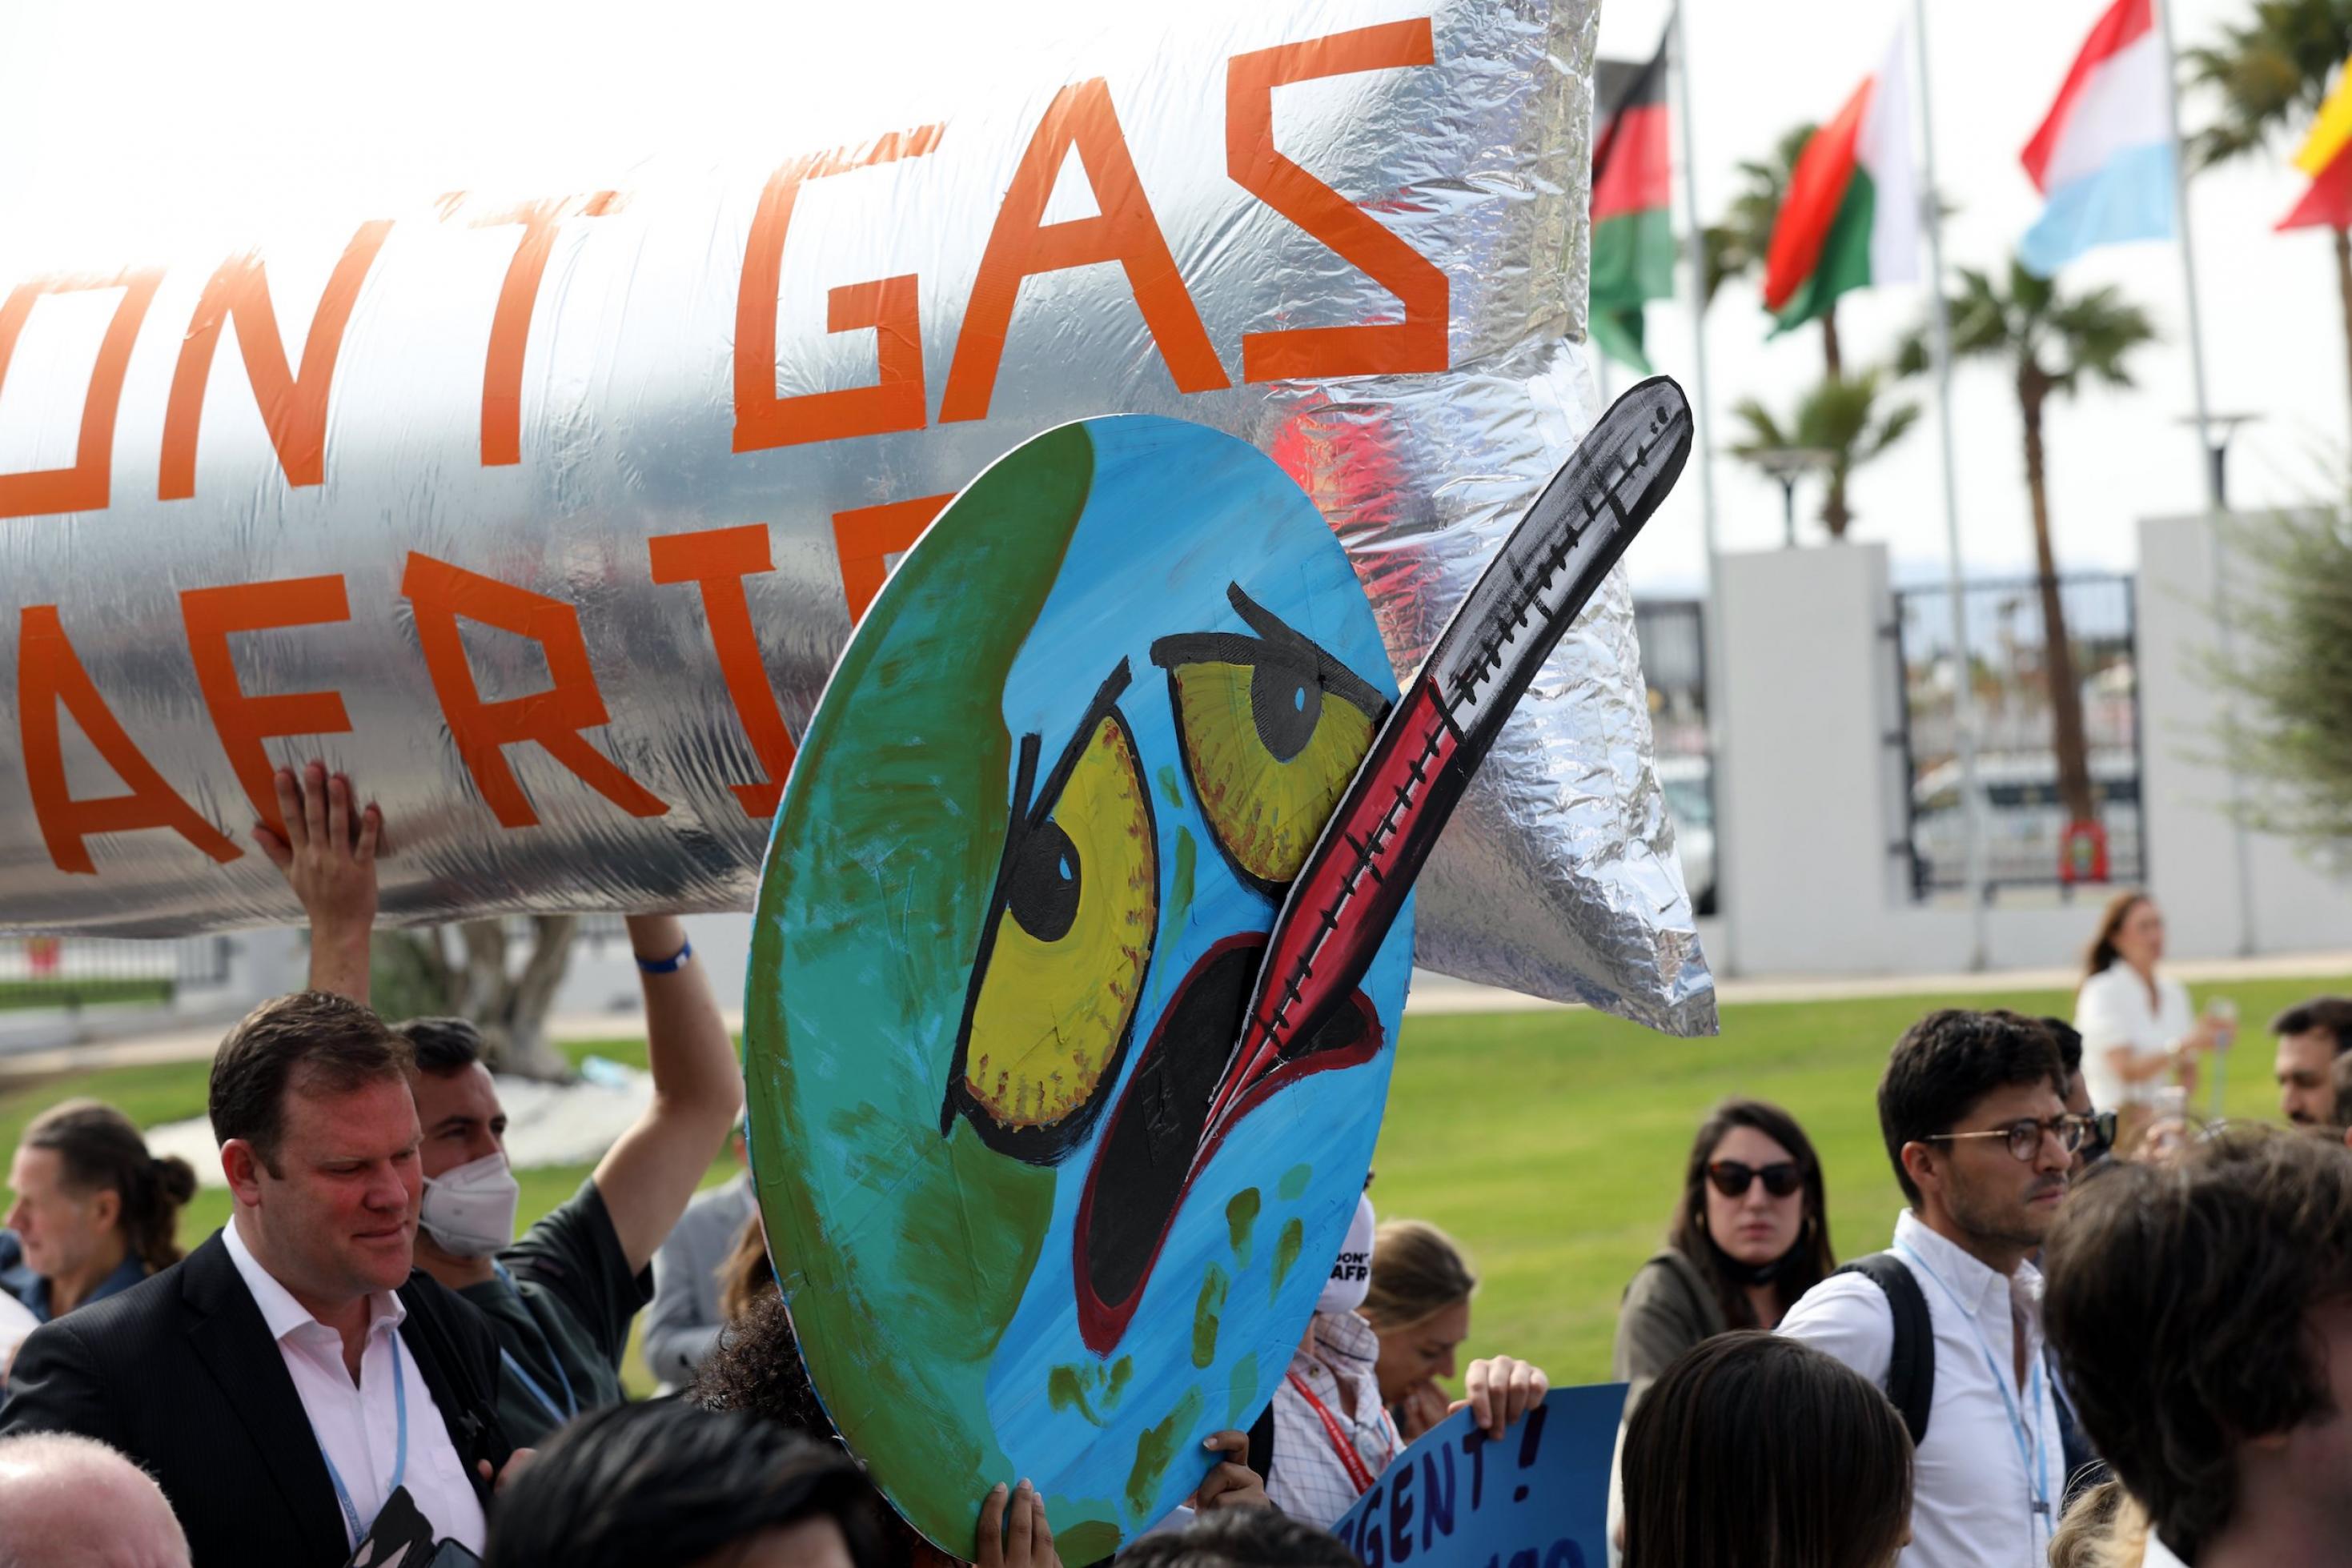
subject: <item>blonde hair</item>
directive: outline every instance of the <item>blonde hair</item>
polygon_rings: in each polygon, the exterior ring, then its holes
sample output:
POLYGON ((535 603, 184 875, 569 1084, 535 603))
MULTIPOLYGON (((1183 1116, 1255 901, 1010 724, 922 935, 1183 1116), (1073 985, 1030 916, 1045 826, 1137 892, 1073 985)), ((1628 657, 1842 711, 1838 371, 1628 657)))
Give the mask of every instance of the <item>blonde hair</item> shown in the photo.
POLYGON ((2117 1480, 2109 1479, 2085 1490, 2066 1511, 2051 1541, 2048 1556, 2050 1568, 2139 1568, 2145 1555, 2150 1521, 2144 1509, 2117 1480))
POLYGON ((1437 1227, 1417 1220, 1392 1220, 1380 1225, 1375 1232, 1370 1287, 1360 1312, 1376 1331, 1385 1332, 1412 1327, 1470 1298, 1478 1281, 1458 1245, 1437 1227))

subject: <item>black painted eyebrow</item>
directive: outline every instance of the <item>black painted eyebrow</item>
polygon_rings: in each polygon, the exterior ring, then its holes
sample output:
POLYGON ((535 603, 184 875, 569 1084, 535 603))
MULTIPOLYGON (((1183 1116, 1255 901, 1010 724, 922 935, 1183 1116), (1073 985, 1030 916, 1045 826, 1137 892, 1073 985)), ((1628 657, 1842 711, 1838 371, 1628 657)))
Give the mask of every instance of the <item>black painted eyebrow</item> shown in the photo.
MULTIPOLYGON (((965 1071, 972 1013, 981 982, 992 963, 1000 918, 1007 906, 1011 878, 1024 842, 1043 826, 1060 799, 1068 779, 1103 722, 1118 714, 1118 701, 1132 681, 1130 663, 1123 657, 1100 685, 1042 786, 1035 784, 1043 737, 1036 731, 1022 735, 1006 835, 971 970, 940 1118, 940 1135, 949 1135, 959 1107, 959 1088, 965 1071)), ((1127 734, 1124 718, 1118 720, 1122 733, 1127 734)), ((1149 810, 1148 789, 1143 797, 1149 810)))
POLYGON ((1390 705, 1374 687, 1324 648, 1249 598, 1236 583, 1229 583, 1227 596, 1234 610, 1257 635, 1254 637, 1222 632, 1178 633, 1158 639, 1150 645, 1150 655, 1154 665, 1171 671, 1179 665, 1201 663, 1228 663, 1246 665, 1276 664, 1315 675, 1322 686, 1349 701, 1379 725, 1390 705))
POLYGON ((1009 839, 1003 860, 1008 864, 1013 859, 1021 832, 1037 830, 1058 802, 1069 778, 1101 723, 1112 714, 1132 678, 1129 662, 1123 657, 1097 689, 1052 769, 1032 797, 1028 792, 1043 737, 1034 732, 1024 737, 1013 808, 1017 832, 1009 839))

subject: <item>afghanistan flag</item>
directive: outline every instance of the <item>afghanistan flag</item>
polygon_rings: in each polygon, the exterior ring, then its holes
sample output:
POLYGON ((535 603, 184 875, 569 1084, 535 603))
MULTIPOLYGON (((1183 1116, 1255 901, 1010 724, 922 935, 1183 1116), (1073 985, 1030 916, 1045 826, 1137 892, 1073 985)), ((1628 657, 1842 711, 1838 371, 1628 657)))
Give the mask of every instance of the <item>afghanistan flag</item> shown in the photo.
POLYGON ((1591 208, 1590 327, 1593 340, 1603 352, 1647 375, 1652 368, 1643 352, 1643 306, 1648 299, 1672 298, 1675 250, 1670 218, 1671 162, 1664 85, 1666 52, 1664 43, 1648 64, 1602 59, 1597 63, 1596 89, 1606 116, 1595 141, 1591 208))
POLYGON ((2314 179, 2297 205, 2274 227, 2281 231, 2302 227, 2352 228, 2352 60, 2347 60, 2336 85, 2324 103, 2311 131, 2293 162, 2314 179))
POLYGON ((1763 303, 1777 319, 1776 334, 1823 315, 1839 295, 1857 287, 1917 279, 1917 187, 1911 155, 1906 33, 1899 28, 1880 71, 1864 81, 1834 118, 1806 142, 1794 168, 1768 249, 1763 303))

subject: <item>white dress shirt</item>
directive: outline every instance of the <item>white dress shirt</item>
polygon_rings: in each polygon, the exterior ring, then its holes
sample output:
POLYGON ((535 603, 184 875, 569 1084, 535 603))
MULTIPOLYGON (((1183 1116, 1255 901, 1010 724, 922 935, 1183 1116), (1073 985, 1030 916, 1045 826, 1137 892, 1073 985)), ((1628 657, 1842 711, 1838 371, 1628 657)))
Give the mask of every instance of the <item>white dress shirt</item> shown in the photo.
MULTIPOLYGON (((2042 1279, 2032 1264, 2021 1264, 2015 1277, 2003 1276, 1929 1228, 1906 1209, 1895 1226, 1895 1250, 1918 1278, 1934 1328, 1935 1381, 1927 1434, 1916 1457, 1913 1542, 1899 1557, 1900 1568, 2042 1568, 2066 1479, 2055 1399, 2047 1385, 2040 1316, 2042 1279), (2019 1387, 2013 1328, 2022 1325, 2028 1383, 2019 1387)), ((1893 1312, 1880 1287, 1859 1274, 1840 1274, 1816 1284, 1788 1313, 1778 1332, 1814 1345, 1883 1387, 1893 1348, 1893 1312)))
POLYGON ((2187 990, 2179 981, 2159 975, 2153 1003, 2147 985, 2130 966, 2118 960, 2105 970, 2085 979, 2078 993, 2074 1027, 2084 1036, 2083 1073, 2094 1107, 2100 1110, 2117 1109, 2126 1104, 2152 1103, 2162 1080, 2152 1078, 2128 1083, 2117 1077, 2107 1061, 2107 1052, 2118 1047, 2127 1048, 2137 1064, 2166 1055, 2194 1029, 2194 1020, 2187 990))
POLYGON ((2187 1568, 2186 1564, 2162 1542, 2152 1528, 2148 1533, 2143 1559, 2143 1568, 2187 1568))
MULTIPOLYGON (((1381 1400, 1375 1372, 1379 1338, 1367 1322, 1353 1312, 1317 1312, 1311 1321, 1312 1351, 1303 1347, 1295 1354, 1288 1372, 1304 1383, 1339 1427, 1366 1474, 1376 1479, 1405 1446, 1381 1400), (1339 1396, 1340 1379, 1345 1379, 1355 1398, 1352 1416, 1339 1396)), ((1282 1512, 1325 1529, 1338 1521, 1361 1496, 1321 1416, 1286 1376, 1275 1391, 1271 1403, 1275 1421, 1273 1456, 1266 1482, 1269 1498, 1282 1512)))
MULTIPOLYGON (((364 1531, 390 1496, 392 1477, 399 1462, 397 1403, 392 1380, 404 1305, 393 1291, 370 1297, 371 1319, 357 1385, 346 1369, 341 1333, 317 1320, 252 1256, 235 1221, 225 1228, 225 1246, 276 1342, 323 1456, 342 1480, 364 1531)), ((452 1538, 478 1554, 487 1529, 482 1508, 416 1361, 403 1346, 397 1358, 407 1409, 407 1447, 402 1483, 438 1538, 452 1538)))

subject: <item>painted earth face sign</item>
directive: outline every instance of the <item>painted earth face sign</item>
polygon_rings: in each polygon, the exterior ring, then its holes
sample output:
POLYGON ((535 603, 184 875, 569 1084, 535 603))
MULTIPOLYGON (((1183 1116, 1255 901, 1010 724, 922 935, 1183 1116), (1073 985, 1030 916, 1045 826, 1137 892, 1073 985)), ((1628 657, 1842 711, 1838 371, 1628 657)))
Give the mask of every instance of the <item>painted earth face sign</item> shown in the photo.
POLYGON ((753 1154, 762 1211, 812 1378, 832 1417, 899 1511, 943 1549, 969 1557, 980 1497, 997 1480, 1036 1483, 1067 1562, 1092 1562, 1170 1511, 1206 1471, 1203 1436, 1253 1419, 1282 1375, 1357 1201, 1376 1137, 1412 949, 1409 902, 1350 988, 1307 1033, 1244 1075, 1235 1047, 1277 910, 1398 695, 1369 603, 1332 533, 1294 482, 1244 442, 1172 420, 1130 415, 1060 427, 1014 449, 948 507, 887 584, 833 677, 785 795, 759 894, 747 1030, 753 1154))
POLYGON ((1355 1205, 1372 1147, 1409 970, 1412 887, 1446 820, 1543 663, 1682 471, 1694 423, 1678 387, 1653 377, 1613 404, 1494 552, 1402 694, 1388 683, 1368 603, 1314 509, 1270 464, 1229 437, 1153 416, 1100 418, 1039 435, 983 474, 920 542, 835 671, 771 843, 754 936, 747 1072, 761 1208, 815 1388, 900 1511, 949 1551, 968 1552, 976 1501, 993 1480, 1034 1479, 1068 1561, 1097 1561, 1191 1490, 1205 1467, 1200 1437, 1251 1420, 1286 1364, 1355 1205))

